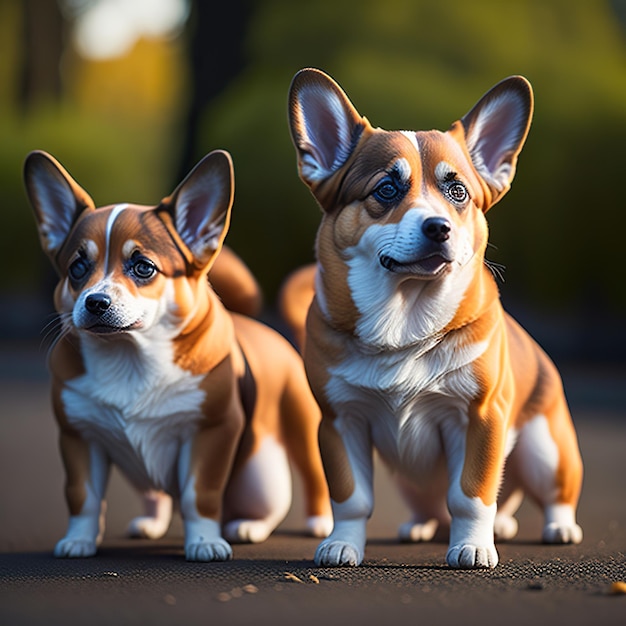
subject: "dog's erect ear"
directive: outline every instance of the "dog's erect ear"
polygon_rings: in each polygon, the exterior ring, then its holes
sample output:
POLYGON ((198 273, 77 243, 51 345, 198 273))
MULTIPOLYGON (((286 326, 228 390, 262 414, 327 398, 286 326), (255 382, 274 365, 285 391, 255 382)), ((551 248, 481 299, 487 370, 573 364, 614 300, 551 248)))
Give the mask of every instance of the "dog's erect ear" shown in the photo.
POLYGON ((197 266, 204 267, 214 258, 216 252, 220 249, 227 232, 229 223, 234 191, 234 177, 232 160, 228 152, 217 150, 205 156, 192 170, 169 197, 163 200, 159 208, 165 208, 171 216, 176 231, 193 256, 197 266))
POLYGON ((353 150, 367 122, 356 110, 339 85, 323 72, 311 68, 302 70, 295 75, 290 88, 289 97, 289 120, 292 139, 298 153, 298 164, 300 176, 307 185, 313 186, 327 178, 343 165, 353 150))
POLYGON ((93 210, 95 206, 91 197, 73 179, 56 159, 43 151, 33 151, 26 157, 24 168, 24 179, 27 194, 35 213, 42 248, 51 258, 55 257, 80 214, 87 209, 93 210))
POLYGON ((512 76, 500 82, 484 95, 476 105, 461 120, 465 133, 465 140, 474 166, 491 191, 492 199, 486 209, 502 197, 509 189, 515 173, 517 158, 524 144, 530 126, 533 110, 533 95, 530 83, 522 76, 512 76))

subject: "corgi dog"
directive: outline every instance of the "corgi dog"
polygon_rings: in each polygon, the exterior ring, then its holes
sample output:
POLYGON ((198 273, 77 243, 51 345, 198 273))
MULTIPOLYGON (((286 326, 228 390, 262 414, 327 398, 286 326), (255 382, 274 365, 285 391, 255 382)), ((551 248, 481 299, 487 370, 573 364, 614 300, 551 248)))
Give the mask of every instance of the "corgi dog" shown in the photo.
POLYGON ((538 502, 544 513, 543 541, 550 543, 579 543, 583 536, 575 517, 582 479, 582 465, 577 439, 557 369, 539 346, 502 308, 496 283, 484 259, 488 230, 485 213, 508 192, 533 113, 533 96, 529 81, 516 75, 500 82, 447 131, 388 131, 370 126, 334 80, 317 69, 304 69, 294 76, 289 95, 290 131, 297 152, 299 173, 323 211, 316 241, 316 266, 297 271, 284 287, 282 306, 303 346, 307 375, 322 412, 320 446, 332 501, 335 529, 318 547, 314 560, 321 566, 359 565, 364 557, 367 520, 372 511, 373 448, 393 471, 413 517, 398 530, 401 541, 431 540, 438 527, 449 529, 448 565, 454 568, 493 568, 499 559, 493 538, 510 539, 518 532, 514 515, 525 492, 538 502))
POLYGON ((179 507, 184 527, 185 557, 192 561, 223 561, 232 557, 231 542, 263 542, 287 514, 291 501, 290 459, 302 474, 310 534, 326 536, 333 521, 317 440, 320 412, 308 386, 301 357, 281 335, 252 318, 228 311, 225 305, 248 313, 258 310, 257 284, 241 260, 222 245, 229 226, 233 196, 233 168, 229 153, 215 150, 202 159, 172 194, 155 207, 126 203, 96 208, 93 200, 51 155, 36 150, 25 161, 25 186, 36 217, 41 244, 60 277, 53 299, 63 328, 50 354, 52 404, 60 432, 60 448, 66 476, 65 493, 70 518, 66 533, 53 550, 56 557, 87 557, 95 554, 104 530, 104 497, 110 468, 113 463, 145 497, 146 515, 131 521, 130 535, 157 538, 167 532, 172 512, 172 498, 179 507), (209 272, 224 301, 212 289, 207 276, 209 272))

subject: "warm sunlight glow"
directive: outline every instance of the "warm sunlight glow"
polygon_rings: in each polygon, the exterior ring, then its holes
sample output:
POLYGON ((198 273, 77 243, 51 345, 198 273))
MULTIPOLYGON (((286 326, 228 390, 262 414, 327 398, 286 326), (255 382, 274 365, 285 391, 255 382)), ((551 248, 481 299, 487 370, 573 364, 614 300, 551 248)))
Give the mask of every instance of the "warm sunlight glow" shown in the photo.
POLYGON ((177 32, 183 24, 188 14, 188 4, 186 0, 97 0, 83 13, 77 17, 75 28, 75 43, 80 54, 88 59, 99 60, 115 58, 127 54, 140 37, 165 37, 177 32))

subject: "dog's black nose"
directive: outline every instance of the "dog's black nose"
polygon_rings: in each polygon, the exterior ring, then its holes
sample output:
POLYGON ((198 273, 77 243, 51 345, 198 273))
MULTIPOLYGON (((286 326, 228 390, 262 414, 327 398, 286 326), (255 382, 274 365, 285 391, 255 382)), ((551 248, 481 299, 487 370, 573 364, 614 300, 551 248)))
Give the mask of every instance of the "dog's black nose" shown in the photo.
POLYGON ((450 222, 445 217, 430 217, 425 220, 422 225, 422 231, 427 238, 438 243, 442 243, 448 239, 451 228, 450 222))
POLYGON ((91 313, 95 315, 103 315, 110 307, 112 303, 111 299, 108 295, 101 293, 93 293, 86 297, 85 304, 86 309, 91 313))

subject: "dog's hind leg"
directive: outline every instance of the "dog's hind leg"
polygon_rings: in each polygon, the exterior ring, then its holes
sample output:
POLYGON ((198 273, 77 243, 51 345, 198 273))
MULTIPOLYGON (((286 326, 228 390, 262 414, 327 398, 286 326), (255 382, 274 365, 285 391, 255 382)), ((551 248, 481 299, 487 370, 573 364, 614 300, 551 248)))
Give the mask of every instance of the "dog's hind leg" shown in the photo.
POLYGON ((265 541, 287 514, 290 508, 292 483, 287 454, 283 446, 272 437, 266 436, 255 451, 242 467, 231 478, 225 495, 223 536, 229 541, 236 543, 256 543, 265 541))
POLYGON ((292 370, 281 404, 281 424, 289 457, 301 476, 307 517, 306 524, 307 533, 312 536, 322 538, 328 536, 332 530, 333 521, 328 487, 325 476, 318 443, 318 433, 320 418, 319 408, 309 390, 304 372, 299 363, 292 370))
POLYGON ((400 475, 395 476, 396 483, 404 500, 412 513, 411 519, 400 526, 398 532, 399 540, 403 542, 419 542, 432 540, 441 524, 449 527, 450 519, 446 504, 446 484, 445 471, 440 478, 435 478, 425 489, 419 489, 407 479, 400 475))
POLYGON ((127 527, 127 536, 134 538, 141 538, 158 539, 164 536, 168 529, 170 524, 172 513, 172 498, 163 491, 151 490, 142 494, 145 515, 134 518, 127 527))
POLYGON ((501 541, 511 540, 517 535, 518 529, 518 523, 515 514, 522 502, 524 497, 523 490, 519 488, 515 488, 507 489, 506 480, 498 500, 498 508, 494 523, 494 536, 496 540, 501 541))
POLYGON ((557 407, 551 415, 538 415, 523 426, 514 452, 524 487, 543 508, 545 517, 542 538, 545 543, 580 543, 582 539, 582 530, 576 522, 575 515, 582 479, 582 463, 574 430, 566 408, 557 407))

